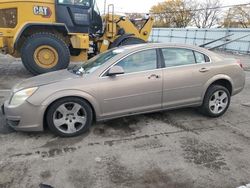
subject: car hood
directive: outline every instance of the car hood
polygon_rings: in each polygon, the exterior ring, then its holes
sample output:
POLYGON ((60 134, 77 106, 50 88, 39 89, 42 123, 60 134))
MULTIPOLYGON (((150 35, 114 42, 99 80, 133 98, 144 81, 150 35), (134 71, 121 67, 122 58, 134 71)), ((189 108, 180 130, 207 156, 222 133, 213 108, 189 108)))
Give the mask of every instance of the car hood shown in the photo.
POLYGON ((67 80, 79 78, 79 76, 72 73, 67 70, 60 70, 62 71, 57 71, 41 75, 30 78, 23 81, 19 83, 13 88, 13 92, 15 92, 26 88, 37 87, 44 85, 46 85, 50 84, 67 80))

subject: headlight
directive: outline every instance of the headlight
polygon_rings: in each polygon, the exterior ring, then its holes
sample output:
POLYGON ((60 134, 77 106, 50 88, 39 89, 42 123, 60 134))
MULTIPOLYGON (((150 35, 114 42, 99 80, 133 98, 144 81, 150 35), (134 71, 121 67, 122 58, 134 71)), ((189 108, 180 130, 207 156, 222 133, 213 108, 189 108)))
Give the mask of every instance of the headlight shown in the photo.
POLYGON ((39 87, 32 87, 34 88, 30 88, 18 91, 19 92, 14 93, 10 101, 10 105, 16 106, 20 105, 34 93, 38 88, 39 87))

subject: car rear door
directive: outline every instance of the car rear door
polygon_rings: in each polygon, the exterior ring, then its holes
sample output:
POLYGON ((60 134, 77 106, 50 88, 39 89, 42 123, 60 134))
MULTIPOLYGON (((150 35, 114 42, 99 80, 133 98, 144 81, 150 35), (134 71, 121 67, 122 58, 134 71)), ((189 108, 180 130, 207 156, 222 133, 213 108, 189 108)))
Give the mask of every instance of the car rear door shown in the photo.
POLYGON ((133 53, 122 59, 114 65, 121 66, 124 70, 126 74, 114 76, 101 76, 99 83, 99 96, 101 104, 103 117, 110 117, 118 116, 155 110, 161 109, 162 105, 162 86, 163 82, 162 80, 163 76, 162 71, 159 66, 158 56, 158 50, 152 49, 133 53))
POLYGON ((179 48, 163 48, 162 53, 164 60, 165 64, 165 68, 163 70, 163 108, 179 107, 187 105, 197 104, 201 103, 202 99, 202 94, 204 89, 204 85, 207 81, 210 75, 209 70, 209 58, 203 54, 202 54, 191 49, 179 48), (203 61, 201 60, 203 56, 203 61))

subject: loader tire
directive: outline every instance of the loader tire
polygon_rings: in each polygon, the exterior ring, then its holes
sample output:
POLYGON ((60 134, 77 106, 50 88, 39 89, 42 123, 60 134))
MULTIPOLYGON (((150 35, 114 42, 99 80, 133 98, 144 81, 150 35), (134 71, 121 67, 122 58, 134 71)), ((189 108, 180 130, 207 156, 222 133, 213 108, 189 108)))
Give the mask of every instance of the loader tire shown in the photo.
POLYGON ((146 43, 147 42, 139 38, 134 37, 130 37, 128 38, 123 39, 125 40, 120 41, 120 38, 116 39, 109 47, 109 49, 112 49, 113 48, 127 45, 140 44, 146 43))
POLYGON ((147 42, 139 38, 133 37, 129 37, 131 38, 128 38, 122 41, 119 45, 120 46, 132 45, 137 44, 143 44, 147 42))
POLYGON ((70 60, 70 52, 68 47, 66 43, 61 39, 55 35, 51 33, 36 33, 27 38, 21 50, 21 56, 23 64, 28 71, 34 75, 37 75, 50 72, 59 70, 67 68, 69 64, 70 60))

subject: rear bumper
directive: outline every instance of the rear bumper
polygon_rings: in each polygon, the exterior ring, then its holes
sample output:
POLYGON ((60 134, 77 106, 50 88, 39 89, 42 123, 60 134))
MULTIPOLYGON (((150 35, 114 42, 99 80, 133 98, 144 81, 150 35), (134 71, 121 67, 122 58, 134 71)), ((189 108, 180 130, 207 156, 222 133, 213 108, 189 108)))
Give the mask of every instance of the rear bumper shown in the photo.
POLYGON ((25 102, 21 105, 16 107, 9 106, 8 102, 7 100, 1 108, 7 122, 7 125, 11 127, 15 130, 18 131, 39 132, 44 130, 43 125, 43 117, 45 109, 44 108, 39 106, 35 106, 27 102, 25 102))

